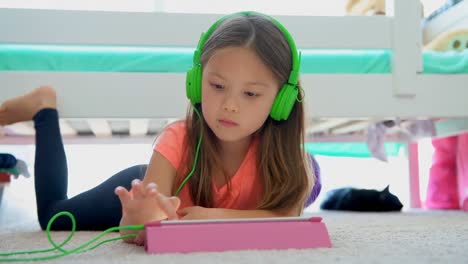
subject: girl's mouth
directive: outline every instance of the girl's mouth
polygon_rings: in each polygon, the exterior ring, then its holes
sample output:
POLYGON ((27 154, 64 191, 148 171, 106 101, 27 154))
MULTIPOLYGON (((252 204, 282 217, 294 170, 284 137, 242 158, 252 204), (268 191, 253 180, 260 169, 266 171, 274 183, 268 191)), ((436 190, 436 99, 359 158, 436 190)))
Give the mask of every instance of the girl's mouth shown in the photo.
POLYGON ((217 121, 223 126, 228 127, 233 127, 238 126, 238 124, 230 120, 225 119, 221 119, 217 121))

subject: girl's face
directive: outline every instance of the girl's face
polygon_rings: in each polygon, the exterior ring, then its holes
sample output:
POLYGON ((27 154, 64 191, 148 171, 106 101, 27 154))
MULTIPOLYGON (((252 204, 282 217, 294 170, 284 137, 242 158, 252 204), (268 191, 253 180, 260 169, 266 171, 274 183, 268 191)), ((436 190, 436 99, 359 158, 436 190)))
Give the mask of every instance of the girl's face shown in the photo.
POLYGON ((233 143, 242 141, 249 137, 261 127, 269 115, 273 102, 278 91, 279 83, 274 76, 272 72, 261 60, 254 51, 249 48, 241 47, 228 47, 215 51, 204 67, 202 78, 202 107, 204 117, 208 125, 220 141, 233 143))

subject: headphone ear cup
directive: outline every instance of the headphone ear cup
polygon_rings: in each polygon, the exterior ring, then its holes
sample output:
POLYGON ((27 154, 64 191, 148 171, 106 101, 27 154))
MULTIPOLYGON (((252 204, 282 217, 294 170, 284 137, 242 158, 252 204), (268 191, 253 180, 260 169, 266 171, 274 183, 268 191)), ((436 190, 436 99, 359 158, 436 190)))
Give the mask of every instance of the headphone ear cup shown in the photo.
POLYGON ((194 104, 202 102, 201 101, 201 66, 197 65, 196 65, 187 71, 186 80, 186 95, 189 100, 194 104))
POLYGON ((294 105, 296 101, 298 95, 298 91, 294 85, 286 84, 280 89, 273 103, 270 115, 273 119, 279 121, 283 120, 287 120, 294 105))

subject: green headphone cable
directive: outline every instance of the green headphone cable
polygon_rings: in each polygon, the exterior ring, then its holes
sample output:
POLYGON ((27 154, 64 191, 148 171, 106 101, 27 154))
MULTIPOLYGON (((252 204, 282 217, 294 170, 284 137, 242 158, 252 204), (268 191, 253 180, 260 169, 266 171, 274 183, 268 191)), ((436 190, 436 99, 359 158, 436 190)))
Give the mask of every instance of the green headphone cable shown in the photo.
POLYGON ((47 237, 49 241, 53 246, 53 248, 38 250, 0 253, 0 257, 7 257, 5 258, 0 258, 0 262, 8 262, 31 261, 37 261, 54 259, 77 253, 81 253, 92 250, 103 244, 113 241, 137 236, 137 234, 131 234, 108 239, 100 242, 92 246, 93 243, 95 243, 104 236, 111 232, 122 230, 143 230, 145 225, 132 225, 117 227, 113 227, 106 230, 88 241, 77 247, 70 250, 63 249, 63 246, 69 242, 75 233, 76 227, 76 221, 74 217, 70 212, 62 211, 53 216, 48 223, 46 230, 47 237), (71 234, 59 245, 56 244, 51 237, 50 230, 53 222, 60 216, 68 216, 72 222, 72 227, 71 234), (11 256, 29 254, 36 254, 57 251, 61 251, 61 253, 46 256, 25 258, 14 258, 8 256, 11 256))
POLYGON ((194 161, 192 168, 189 174, 187 175, 178 188, 175 193, 175 196, 178 196, 179 193, 185 184, 190 178, 193 174, 195 170, 198 159, 200 147, 201 145, 203 134, 202 116, 201 115, 194 105, 192 105, 192 107, 197 115, 198 115, 200 122, 200 135, 199 140, 197 145, 196 150, 194 161))

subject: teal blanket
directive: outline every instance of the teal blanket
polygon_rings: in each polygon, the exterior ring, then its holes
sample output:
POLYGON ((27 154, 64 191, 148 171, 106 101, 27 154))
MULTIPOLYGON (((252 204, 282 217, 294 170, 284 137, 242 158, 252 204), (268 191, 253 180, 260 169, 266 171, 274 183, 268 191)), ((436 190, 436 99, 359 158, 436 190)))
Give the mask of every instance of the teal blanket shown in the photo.
MULTIPOLYGON (((192 63, 193 48, 181 47, 132 47, 110 46, 26 45, 0 44, 0 71, 72 71, 95 72, 145 72, 178 73, 186 72, 192 63)), ((302 55, 301 72, 315 74, 385 74, 391 72, 392 53, 388 50, 328 50, 319 49, 315 50, 301 50, 302 55)), ((456 53, 444 52, 423 52, 424 73, 449 74, 468 73, 468 51, 456 53)))

